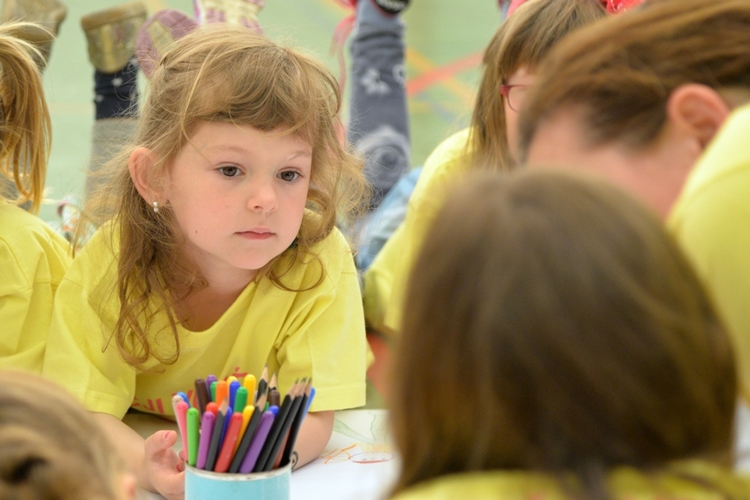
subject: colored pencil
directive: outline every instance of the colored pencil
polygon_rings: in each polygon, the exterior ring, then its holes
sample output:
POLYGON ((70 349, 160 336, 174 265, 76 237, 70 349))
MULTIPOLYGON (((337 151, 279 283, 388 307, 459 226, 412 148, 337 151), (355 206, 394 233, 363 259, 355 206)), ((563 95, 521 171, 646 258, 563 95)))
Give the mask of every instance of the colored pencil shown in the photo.
POLYGON ((234 410, 235 406, 236 395, 237 391, 241 386, 240 382, 236 380, 229 382, 229 394, 230 402, 229 404, 234 410))
POLYGON ((198 408, 201 414, 205 413, 206 410, 206 406, 210 400, 209 394, 206 382, 203 378, 196 379, 194 384, 195 388, 196 398, 198 408))
POLYGON ((224 424, 225 417, 228 407, 228 401, 225 401, 220 408, 214 424, 208 456, 206 462, 206 470, 212 471, 214 468, 220 443, 222 431, 224 424))
MULTIPOLYGON (((293 389, 291 407, 288 414, 280 426, 280 430, 272 445, 270 454, 265 464, 264 471, 270 471, 281 458, 282 447, 285 443, 291 427, 296 416, 299 413, 303 398, 303 394, 299 385, 295 385, 293 389)), ((303 384, 302 389, 305 389, 303 384)))
POLYGON ((315 391, 312 387, 312 379, 310 379, 305 386, 304 394, 300 406, 300 410, 294 420, 290 429, 289 437, 286 444, 280 464, 282 467, 287 465, 291 459, 296 441, 300 428, 309 409, 309 403, 312 399, 312 391, 315 391))
POLYGON ((245 456, 249 449, 250 445, 260 423, 262 417, 262 413, 259 408, 255 407, 247 427, 244 432, 241 439, 240 444, 235 454, 234 458, 230 467, 229 472, 238 472, 245 456))
POLYGON ((291 410, 292 404, 292 399, 289 393, 287 394, 274 421, 274 423, 265 442, 252 472, 261 472, 265 470, 266 464, 269 458, 276 439, 278 439, 279 434, 286 418, 291 410))
POLYGON ((190 408, 187 412, 187 423, 188 447, 186 451, 188 464, 191 466, 195 466, 197 462, 199 437, 199 428, 200 414, 198 408, 190 408))
POLYGON ((214 470, 216 472, 225 472, 228 470, 232 460, 236 442, 238 441, 239 434, 242 424, 243 417, 241 413, 234 413, 230 419, 230 423, 223 441, 214 470))
POLYGON ((196 467, 200 469, 205 469, 207 459, 209 451, 213 429, 216 418, 215 414, 207 411, 203 414, 201 428, 201 433, 199 445, 198 457, 196 463, 196 467))
POLYGON ((248 451, 240 465, 239 472, 244 474, 249 473, 254 469, 259 455, 275 419, 273 413, 267 411, 262 415, 260 424, 250 444, 248 451))
POLYGON ((222 380, 217 382, 215 397, 215 400, 217 404, 221 405, 224 399, 228 399, 229 394, 228 390, 228 386, 226 381, 222 380))

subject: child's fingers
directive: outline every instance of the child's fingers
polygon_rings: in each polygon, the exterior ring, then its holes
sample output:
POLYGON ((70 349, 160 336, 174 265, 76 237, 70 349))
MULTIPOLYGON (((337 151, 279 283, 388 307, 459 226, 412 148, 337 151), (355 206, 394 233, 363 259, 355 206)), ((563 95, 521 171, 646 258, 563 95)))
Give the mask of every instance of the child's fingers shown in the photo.
POLYGON ((177 441, 177 433, 173 431, 158 431, 146 439, 145 444, 145 452, 147 457, 152 457, 167 449, 171 449, 177 441))

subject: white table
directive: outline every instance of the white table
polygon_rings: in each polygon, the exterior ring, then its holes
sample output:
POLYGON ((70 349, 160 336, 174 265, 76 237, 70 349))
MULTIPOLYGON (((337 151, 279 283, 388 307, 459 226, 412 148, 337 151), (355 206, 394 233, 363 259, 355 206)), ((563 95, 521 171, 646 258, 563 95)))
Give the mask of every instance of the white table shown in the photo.
MULTIPOLYGON (((320 458, 292 473, 291 500, 380 500, 385 497, 398 472, 398 460, 394 453, 390 439, 386 410, 348 410, 336 412, 333 434, 320 458)), ((158 430, 176 430, 176 423, 143 414, 127 414, 124 421, 145 437, 158 430)), ((159 495, 144 491, 139 494, 140 500, 156 500, 163 498, 159 495)), ((182 448, 178 439, 177 449, 182 448)))

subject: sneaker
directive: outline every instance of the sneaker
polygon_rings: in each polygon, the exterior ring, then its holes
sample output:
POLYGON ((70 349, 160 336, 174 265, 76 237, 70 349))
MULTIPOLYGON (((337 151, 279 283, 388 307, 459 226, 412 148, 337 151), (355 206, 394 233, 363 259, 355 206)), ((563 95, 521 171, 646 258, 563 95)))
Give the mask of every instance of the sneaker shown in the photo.
POLYGON ((92 13, 81 18, 81 25, 86 35, 90 60, 97 70, 103 73, 114 73, 123 68, 134 54, 137 35, 139 30, 146 20, 146 8, 139 2, 135 2, 92 13))
POLYGON ((208 23, 223 23, 244 26, 262 35, 262 29, 258 21, 258 14, 265 4, 265 0, 194 0, 194 4, 195 16, 199 23, 203 24, 208 23))
POLYGON ((15 36, 32 44, 41 52, 42 59, 34 58, 40 71, 44 69, 50 56, 53 43, 61 24, 67 16, 67 7, 57 0, 4 0, 0 22, 5 23, 12 21, 22 21, 37 24, 45 29, 41 29, 30 25, 19 25, 15 36))
POLYGON ((409 3, 409 0, 373 0, 376 6, 377 6, 384 12, 393 15, 399 14, 406 9, 409 3))
POLYGON ((187 15, 177 10, 167 9, 159 12, 152 16, 142 27, 137 35, 136 46, 136 55, 141 69, 148 79, 149 78, 164 54, 173 43, 198 27, 198 23, 187 15))

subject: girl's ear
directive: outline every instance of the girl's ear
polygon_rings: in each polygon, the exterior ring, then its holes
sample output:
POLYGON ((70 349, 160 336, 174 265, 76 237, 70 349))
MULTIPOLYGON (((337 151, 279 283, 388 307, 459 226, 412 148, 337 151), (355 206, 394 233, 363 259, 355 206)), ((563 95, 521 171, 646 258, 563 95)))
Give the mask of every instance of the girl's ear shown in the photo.
POLYGON ((158 185, 155 185, 153 176, 150 172, 155 162, 154 155, 150 149, 143 147, 137 147, 131 154, 129 158, 128 165, 130 176, 138 192, 148 205, 152 205, 154 201, 163 206, 166 202, 158 185))
POLYGON ((667 104, 667 116, 672 123, 695 140, 702 151, 712 140, 731 112, 730 106, 725 102, 717 91, 705 85, 691 83, 683 85, 674 90, 669 97, 667 104))

